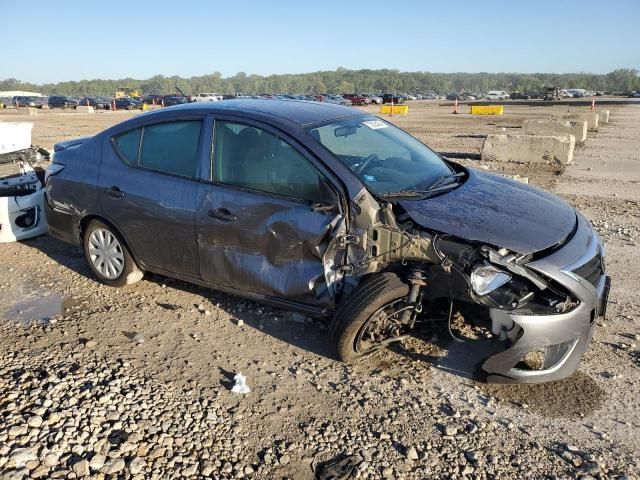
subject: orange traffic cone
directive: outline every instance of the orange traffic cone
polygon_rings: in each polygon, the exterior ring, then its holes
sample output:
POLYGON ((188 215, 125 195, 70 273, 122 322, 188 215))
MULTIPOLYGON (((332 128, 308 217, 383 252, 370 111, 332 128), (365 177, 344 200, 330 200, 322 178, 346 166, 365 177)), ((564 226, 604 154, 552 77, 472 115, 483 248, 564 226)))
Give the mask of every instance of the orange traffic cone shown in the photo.
POLYGON ((454 105, 454 109, 452 113, 453 114, 457 114, 459 113, 458 108, 458 99, 455 99, 454 105))

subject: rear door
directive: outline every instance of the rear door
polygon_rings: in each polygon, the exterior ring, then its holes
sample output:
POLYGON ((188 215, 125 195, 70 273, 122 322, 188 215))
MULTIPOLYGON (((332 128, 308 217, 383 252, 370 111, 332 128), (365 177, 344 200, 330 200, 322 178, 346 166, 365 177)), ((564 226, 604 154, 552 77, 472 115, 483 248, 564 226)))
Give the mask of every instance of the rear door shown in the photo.
POLYGON ((197 226, 201 275, 204 280, 239 290, 306 304, 331 304, 333 285, 327 285, 326 256, 339 230, 344 227, 337 186, 307 152, 292 140, 266 125, 219 117, 215 122, 211 163, 210 182, 201 184, 199 188, 197 226))
POLYGON ((150 268, 197 279, 199 275, 198 255, 195 233, 195 218, 197 207, 197 194, 202 152, 200 139, 204 131, 203 118, 199 116, 182 118, 147 125, 113 136, 111 141, 105 142, 99 180, 99 191, 104 214, 121 232, 137 259, 150 268))

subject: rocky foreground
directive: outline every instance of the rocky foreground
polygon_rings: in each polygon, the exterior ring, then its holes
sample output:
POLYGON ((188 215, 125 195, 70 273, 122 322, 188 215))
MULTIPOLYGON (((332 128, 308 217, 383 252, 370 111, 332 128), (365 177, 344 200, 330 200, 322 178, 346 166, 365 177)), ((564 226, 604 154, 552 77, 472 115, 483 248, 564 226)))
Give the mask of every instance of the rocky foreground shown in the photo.
MULTIPOLYGON (((300 377, 335 401, 336 412, 309 416, 302 422, 287 422, 288 410, 286 404, 272 412, 287 429, 278 433, 270 432, 258 403, 249 409, 242 407, 247 395, 231 406, 227 398, 235 396, 223 384, 214 396, 202 396, 196 391, 168 387, 138 372, 125 360, 103 357, 94 350, 96 341, 65 341, 47 350, 3 351, 0 357, 0 478, 7 480, 30 478, 311 478, 329 460, 349 455, 356 467, 351 478, 390 479, 447 478, 628 478, 634 461, 623 452, 588 450, 557 442, 541 442, 513 422, 494 414, 497 400, 476 385, 454 401, 442 388, 425 386, 427 372, 408 359, 404 363, 405 373, 397 378, 374 374, 367 376, 354 373, 352 367, 340 366, 339 378, 327 381, 326 363, 301 361, 291 367, 290 375, 300 377), (478 410, 478 398, 486 408, 478 410), (300 470, 287 468, 295 462, 300 470)), ((23 333, 27 337, 47 336, 53 327, 32 326, 23 333)))

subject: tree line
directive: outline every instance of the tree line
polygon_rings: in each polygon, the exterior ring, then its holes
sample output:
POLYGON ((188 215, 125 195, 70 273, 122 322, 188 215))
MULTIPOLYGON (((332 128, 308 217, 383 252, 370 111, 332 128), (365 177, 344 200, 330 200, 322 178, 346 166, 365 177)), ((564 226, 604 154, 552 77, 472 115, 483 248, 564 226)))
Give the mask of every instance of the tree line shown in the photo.
POLYGON ((264 76, 240 72, 233 76, 224 78, 219 72, 187 78, 176 76, 167 77, 160 75, 144 80, 129 78, 116 80, 98 79, 40 84, 27 83, 11 78, 0 81, 0 90, 18 90, 37 91, 45 94, 78 95, 110 95, 124 87, 151 93, 166 94, 175 93, 178 88, 188 95, 205 92, 257 94, 266 93, 312 94, 329 93, 380 93, 384 92, 417 93, 485 92, 489 90, 524 91, 540 91, 546 86, 557 86, 563 88, 580 88, 603 91, 631 91, 640 90, 640 79, 638 70, 629 68, 615 70, 607 74, 573 73, 556 74, 548 73, 525 74, 519 73, 461 73, 403 72, 391 69, 371 70, 353 70, 339 68, 334 71, 323 71, 300 74, 284 74, 264 76))

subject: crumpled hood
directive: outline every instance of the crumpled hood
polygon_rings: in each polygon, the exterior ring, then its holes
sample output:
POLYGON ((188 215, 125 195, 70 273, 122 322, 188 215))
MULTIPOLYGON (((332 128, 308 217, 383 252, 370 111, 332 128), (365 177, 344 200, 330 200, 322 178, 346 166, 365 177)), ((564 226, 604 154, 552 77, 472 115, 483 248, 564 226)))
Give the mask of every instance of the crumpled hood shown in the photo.
POLYGON ((408 200, 399 202, 416 223, 425 228, 452 235, 468 240, 481 242, 508 249, 521 254, 528 254, 543 250, 564 241, 573 230, 577 221, 575 210, 560 198, 542 190, 516 181, 466 168, 469 177, 461 186, 445 194, 425 200, 408 200))

